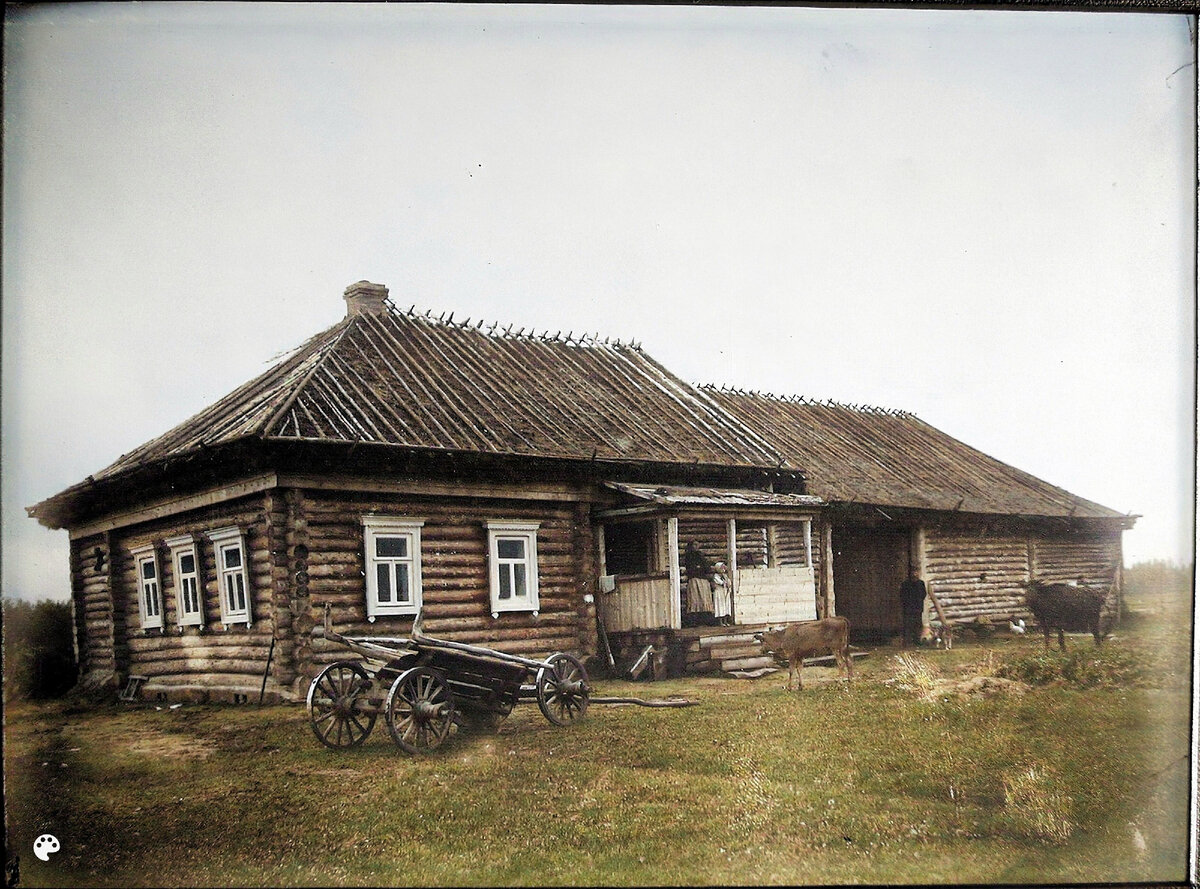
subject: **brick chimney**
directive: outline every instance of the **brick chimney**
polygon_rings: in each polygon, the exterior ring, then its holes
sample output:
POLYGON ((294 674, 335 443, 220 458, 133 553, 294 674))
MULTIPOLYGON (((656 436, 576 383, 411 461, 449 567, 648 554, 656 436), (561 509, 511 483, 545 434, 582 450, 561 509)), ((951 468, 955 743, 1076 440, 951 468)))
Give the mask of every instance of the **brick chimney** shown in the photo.
POLYGON ((344 297, 347 304, 347 317, 363 314, 380 314, 385 312, 384 300, 388 297, 389 290, 385 285, 373 283, 361 280, 345 288, 344 297))

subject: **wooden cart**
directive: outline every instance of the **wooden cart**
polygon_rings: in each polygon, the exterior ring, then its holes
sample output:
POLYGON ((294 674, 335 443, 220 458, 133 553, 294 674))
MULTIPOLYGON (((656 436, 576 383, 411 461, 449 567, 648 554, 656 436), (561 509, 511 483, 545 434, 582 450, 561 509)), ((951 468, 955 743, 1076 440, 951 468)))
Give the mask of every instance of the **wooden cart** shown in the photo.
POLYGON ((410 637, 351 637, 332 632, 327 609, 324 636, 363 656, 367 661, 338 661, 324 668, 311 683, 306 700, 313 732, 321 743, 336 749, 357 747, 365 741, 381 713, 396 745, 411 754, 432 752, 446 740, 453 725, 496 726, 519 700, 534 699, 549 722, 562 726, 584 716, 591 692, 584 665, 569 653, 553 653, 543 662, 481 647, 432 638, 421 633, 421 616, 417 617, 410 637))

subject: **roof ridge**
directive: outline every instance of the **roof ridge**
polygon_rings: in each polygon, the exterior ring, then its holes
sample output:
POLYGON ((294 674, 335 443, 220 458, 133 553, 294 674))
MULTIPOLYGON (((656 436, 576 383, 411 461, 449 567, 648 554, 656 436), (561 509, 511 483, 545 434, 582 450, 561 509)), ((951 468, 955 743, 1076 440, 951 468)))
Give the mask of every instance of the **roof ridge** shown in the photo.
POLYGON ((799 404, 807 406, 822 407, 852 411, 856 413, 881 416, 890 416, 919 419, 910 411, 867 404, 849 404, 830 399, 821 400, 795 394, 783 395, 757 390, 748 390, 732 386, 704 383, 696 385, 698 389, 741 397, 757 398, 780 402, 799 404))
POLYGON ((599 333, 584 332, 576 336, 572 328, 565 333, 560 329, 551 335, 547 327, 539 335, 535 327, 521 327, 514 333, 515 321, 502 328, 499 321, 492 321, 489 325, 486 319, 481 317, 473 322, 470 316, 461 321, 454 321, 454 311, 442 312, 435 316, 431 308, 422 312, 418 310, 415 303, 407 309, 400 308, 389 298, 384 300, 385 305, 391 313, 399 317, 404 317, 441 327, 446 327, 475 332, 497 339, 527 340, 593 348, 598 347, 622 348, 642 352, 644 347, 641 341, 631 340, 627 342, 618 338, 608 337, 601 338, 599 333))
POLYGON ((347 316, 342 321, 301 345, 294 353, 298 353, 318 337, 336 330, 336 335, 330 337, 323 343, 313 345, 313 350, 321 353, 301 379, 296 382, 288 396, 281 405, 259 428, 256 434, 258 438, 266 438, 271 430, 288 411, 316 373, 324 364, 353 325, 354 320, 360 316, 347 316))

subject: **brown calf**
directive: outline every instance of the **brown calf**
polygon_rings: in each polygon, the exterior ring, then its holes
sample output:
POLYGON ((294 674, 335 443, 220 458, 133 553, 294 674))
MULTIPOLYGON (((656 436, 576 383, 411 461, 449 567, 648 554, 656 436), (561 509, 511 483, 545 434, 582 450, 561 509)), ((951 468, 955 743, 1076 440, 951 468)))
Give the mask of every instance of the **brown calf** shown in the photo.
POLYGON ((776 657, 787 661, 789 670, 788 689, 792 688, 793 672, 798 678, 798 689, 802 690, 803 658, 831 652, 839 666, 845 670, 847 680, 852 679, 852 660, 849 653, 849 621, 844 617, 836 616, 815 621, 790 624, 781 629, 768 631, 756 635, 766 651, 772 652, 776 657))

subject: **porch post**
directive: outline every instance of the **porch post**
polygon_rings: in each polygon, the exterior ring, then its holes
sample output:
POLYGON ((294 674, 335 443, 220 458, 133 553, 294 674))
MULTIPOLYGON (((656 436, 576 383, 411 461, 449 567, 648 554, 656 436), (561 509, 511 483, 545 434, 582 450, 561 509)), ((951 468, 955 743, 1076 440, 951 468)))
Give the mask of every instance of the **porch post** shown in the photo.
POLYGON ((806 558, 806 567, 813 567, 811 529, 811 519, 807 519, 803 521, 804 533, 804 538, 806 558))
POLYGON ((821 546, 821 563, 822 582, 825 604, 825 612, 823 617, 833 617, 836 613, 833 562, 832 531, 831 525, 827 520, 823 520, 821 524, 822 541, 821 546))
POLYGON ((668 565, 670 597, 668 614, 671 628, 681 628, 681 596, 679 550, 678 517, 673 516, 667 519, 668 559, 668 565))
POLYGON ((731 586, 731 601, 733 601, 738 588, 737 550, 736 535, 736 518, 729 518, 727 524, 727 554, 728 558, 727 563, 731 586))
MULTIPOLYGON (((927 590, 931 588, 931 581, 926 575, 926 529, 922 526, 913 530, 912 539, 911 561, 919 576, 926 584, 927 590)), ((931 634, 929 630, 933 609, 932 599, 927 595, 923 603, 921 616, 922 624, 921 634, 923 638, 931 634)))

